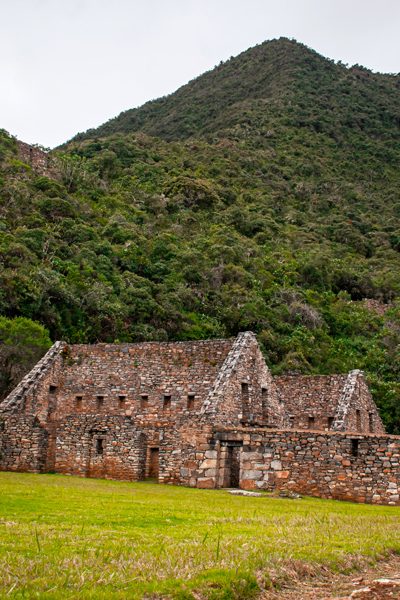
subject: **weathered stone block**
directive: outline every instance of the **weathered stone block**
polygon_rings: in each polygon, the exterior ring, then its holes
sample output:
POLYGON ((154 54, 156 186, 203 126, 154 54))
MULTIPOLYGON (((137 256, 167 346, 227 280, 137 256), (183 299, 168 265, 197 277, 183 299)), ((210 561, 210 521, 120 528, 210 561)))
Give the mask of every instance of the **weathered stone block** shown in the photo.
POLYGON ((271 469, 276 470, 281 470, 282 468, 282 462, 279 460, 272 460, 270 465, 271 469))
POLYGON ((213 489, 215 486, 215 480, 212 478, 207 478, 200 477, 197 481, 197 487, 204 489, 213 489))
POLYGON ((244 479, 249 479, 247 480, 254 479, 259 479, 262 477, 263 473, 259 470, 244 470, 243 472, 242 470, 241 477, 244 479))
POLYGON ((200 468, 203 469, 215 468, 217 463, 216 459, 207 459, 203 461, 202 461, 200 465, 200 468))
POLYGON ((248 490, 252 490, 256 489, 256 481, 251 479, 242 479, 240 483, 240 488, 243 489, 248 490))
POLYGON ((217 459, 217 451, 215 450, 207 450, 205 453, 205 458, 208 459, 217 459))

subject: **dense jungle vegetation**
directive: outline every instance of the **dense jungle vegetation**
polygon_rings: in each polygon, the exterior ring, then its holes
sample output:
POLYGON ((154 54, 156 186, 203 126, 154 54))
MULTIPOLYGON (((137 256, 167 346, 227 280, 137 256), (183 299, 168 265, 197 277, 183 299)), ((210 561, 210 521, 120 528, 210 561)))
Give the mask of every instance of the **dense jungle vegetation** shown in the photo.
POLYGON ((252 48, 189 83, 174 94, 124 113, 97 129, 79 135, 63 147, 52 152, 53 168, 44 175, 20 160, 16 140, 3 131, 0 137, 0 298, 0 338, 4 347, 18 348, 18 335, 11 335, 24 317, 29 337, 39 322, 38 344, 43 352, 47 330, 51 338, 77 342, 199 339, 234 335, 241 330, 255 330, 273 372, 332 373, 358 368, 365 369, 389 431, 400 433, 400 221, 400 76, 375 74, 360 66, 347 67, 324 58, 299 43, 281 38, 252 48))

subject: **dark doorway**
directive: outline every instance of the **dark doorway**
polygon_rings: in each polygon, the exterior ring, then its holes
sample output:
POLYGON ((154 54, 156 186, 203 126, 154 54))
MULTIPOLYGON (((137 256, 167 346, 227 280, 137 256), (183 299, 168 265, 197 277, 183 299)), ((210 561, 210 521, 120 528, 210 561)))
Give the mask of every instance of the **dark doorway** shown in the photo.
POLYGON ((96 443, 96 455, 99 455, 97 456, 103 455, 104 451, 104 442, 103 438, 97 438, 96 443))
POLYGON ((240 454, 241 446, 234 445, 236 446, 228 446, 227 450, 228 452, 227 461, 228 473, 229 471, 228 480, 228 487, 233 488, 238 488, 240 481, 240 454))
POLYGON ((159 474, 159 448, 150 448, 149 461, 149 470, 148 475, 150 478, 154 478, 158 480, 159 474))

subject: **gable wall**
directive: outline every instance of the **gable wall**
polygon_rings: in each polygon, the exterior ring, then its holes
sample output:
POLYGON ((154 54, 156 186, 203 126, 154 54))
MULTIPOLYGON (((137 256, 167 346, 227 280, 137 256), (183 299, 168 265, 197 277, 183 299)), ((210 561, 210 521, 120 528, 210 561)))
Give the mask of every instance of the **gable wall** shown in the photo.
POLYGON ((362 372, 358 371, 354 371, 349 374, 349 389, 348 397, 345 392, 339 402, 338 413, 334 428, 344 431, 348 431, 370 433, 386 433, 378 411, 365 380, 362 372))
POLYGON ((314 418, 314 423, 311 428, 316 429, 325 430, 329 429, 329 419, 334 419, 337 409, 338 402, 344 385, 346 381, 347 375, 318 376, 285 375, 274 377, 275 383, 279 400, 283 403, 290 418, 290 426, 296 429, 310 429, 309 418, 314 418))
POLYGON ((35 415, 41 423, 46 422, 50 413, 56 408, 55 398, 55 394, 49 393, 50 386, 59 386, 60 380, 62 376, 63 364, 62 354, 65 344, 61 342, 56 342, 35 366, 21 381, 17 386, 4 400, 0 405, 0 415, 35 415))
POLYGON ((273 427, 282 426, 287 421, 284 406, 278 402, 276 387, 271 374, 266 364, 254 334, 247 332, 239 335, 218 376, 217 382, 206 401, 207 407, 203 412, 213 424, 255 424, 273 427), (243 384, 247 386, 245 393, 243 391, 243 384))

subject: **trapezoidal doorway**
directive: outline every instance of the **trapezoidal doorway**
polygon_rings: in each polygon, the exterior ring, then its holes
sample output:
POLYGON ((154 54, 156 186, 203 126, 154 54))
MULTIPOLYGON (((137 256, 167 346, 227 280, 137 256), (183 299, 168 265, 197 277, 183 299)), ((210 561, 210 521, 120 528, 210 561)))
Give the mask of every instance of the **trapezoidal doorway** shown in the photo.
POLYGON ((240 446, 228 446, 228 458, 227 456, 228 464, 228 471, 229 469, 228 480, 229 480, 228 487, 233 488, 238 488, 240 480, 240 446))
POLYGON ((149 458, 148 467, 148 477, 158 480, 159 474, 159 447, 151 447, 149 450, 148 460, 149 458))
POLYGON ((220 483, 220 487, 229 488, 239 488, 240 484, 240 458, 242 445, 242 441, 234 441, 228 442, 221 446, 221 462, 222 469, 220 483))

